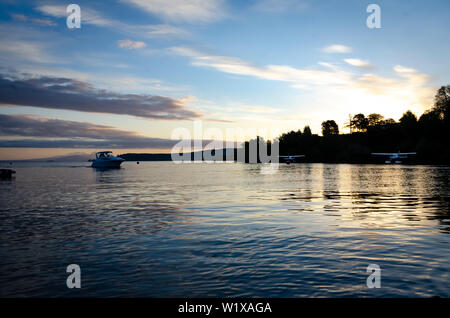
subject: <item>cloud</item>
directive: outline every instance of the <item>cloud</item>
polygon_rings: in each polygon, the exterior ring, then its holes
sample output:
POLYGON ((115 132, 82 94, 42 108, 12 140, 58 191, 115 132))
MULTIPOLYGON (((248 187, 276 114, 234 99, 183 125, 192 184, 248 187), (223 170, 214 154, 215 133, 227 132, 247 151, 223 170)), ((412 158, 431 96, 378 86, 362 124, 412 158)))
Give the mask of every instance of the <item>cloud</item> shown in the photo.
POLYGON ((414 69, 405 67, 397 64, 393 69, 396 74, 400 78, 388 78, 379 76, 372 74, 366 74, 360 77, 355 85, 359 88, 378 96, 394 96, 399 101, 403 100, 403 105, 420 105, 427 106, 432 100, 435 89, 427 86, 431 80, 428 75, 420 73, 414 69))
POLYGON ((140 41, 124 40, 119 40, 118 43, 119 47, 123 48, 132 49, 138 49, 146 47, 146 45, 145 43, 140 41))
MULTIPOLYGON (((335 88, 353 88, 357 87, 365 90, 376 91, 383 88, 387 93, 391 87, 411 89, 411 90, 423 88, 423 90, 429 92, 430 88, 426 87, 430 79, 427 75, 420 73, 413 69, 397 65, 394 68, 394 72, 401 78, 390 78, 378 76, 368 73, 361 75, 354 74, 348 71, 339 68, 329 63, 319 62, 320 66, 325 66, 327 70, 325 71, 308 68, 296 68, 285 65, 278 65, 256 66, 249 62, 236 58, 232 57, 209 55, 190 48, 182 47, 175 47, 170 50, 174 53, 192 58, 192 65, 202 67, 212 68, 225 73, 249 76, 267 80, 281 81, 290 82, 292 87, 307 89, 312 89, 320 87, 335 88), (390 87, 381 87, 386 84, 390 87)), ((364 68, 374 68, 371 64, 365 61, 357 59, 345 59, 348 64, 364 68)), ((414 94, 414 90, 409 93, 414 94)))
POLYGON ((241 111, 250 113, 267 114, 271 114, 279 112, 281 110, 274 108, 265 106, 251 105, 243 105, 239 106, 238 104, 238 112, 239 110, 241 111))
POLYGON ((133 148, 135 149, 139 148, 152 149, 150 148, 159 149, 171 149, 176 142, 167 139, 153 138, 146 138, 143 140, 87 140, 67 139, 59 140, 35 139, 4 140, 0 140, 0 148, 85 148, 102 149, 106 148, 111 149, 129 149, 133 148))
POLYGON ((0 45, 1 59, 5 60, 15 60, 13 61, 21 60, 29 62, 44 63, 59 63, 62 61, 60 59, 55 57, 48 54, 45 49, 43 44, 31 41, 15 40, 11 40, 7 42, 2 42, 0 45))
POLYGON ((212 22, 223 18, 225 10, 223 0, 123 0, 121 1, 126 2, 138 7, 150 13, 158 16, 165 20, 176 22, 199 22, 203 23, 208 22, 212 22))
POLYGON ((187 120, 201 117, 201 114, 197 113, 186 108, 182 101, 163 96, 139 94, 124 94, 98 89, 86 81, 57 77, 45 77, 22 79, 11 79, 0 75, 0 106, 14 105, 79 111, 83 112, 116 114, 155 119, 172 120, 187 120))
POLYGON ((56 26, 57 24, 51 20, 47 19, 32 18, 27 16, 23 14, 12 14, 12 17, 16 20, 18 20, 23 22, 27 22, 29 21, 38 24, 42 26, 56 26))
POLYGON ((352 52, 352 48, 348 47, 348 46, 337 44, 333 44, 335 45, 331 45, 322 49, 323 52, 330 53, 348 53, 352 52))
POLYGON ((63 17, 67 17, 66 8, 66 6, 62 5, 41 5, 43 6, 38 6, 36 9, 41 12, 47 15, 59 18, 63 17))
POLYGON ((0 120, 2 124, 0 127, 0 136, 42 137, 57 138, 62 138, 66 137, 77 138, 105 139, 114 138, 129 138, 138 136, 133 132, 122 131, 108 126, 92 124, 89 123, 46 118, 29 115, 10 115, 0 114, 0 120))
POLYGON ((307 1, 297 0, 258 0, 253 7, 255 10, 264 12, 275 13, 290 11, 301 11, 309 7, 307 1))
POLYGON ((373 68, 373 65, 372 65, 367 61, 362 60, 353 58, 348 58, 343 60, 350 65, 363 68, 373 68))
POLYGON ((395 67, 394 65, 394 71, 400 74, 410 74, 417 73, 417 71, 415 69, 404 67, 400 65, 396 65, 395 67))
MULTIPOLYGON (((134 132, 120 130, 109 126, 80 122, 56 119, 52 119, 28 115, 6 115, 0 114, 0 120, 2 124, 0 128, 0 147, 29 148, 107 148, 124 149, 139 148, 170 149, 180 140, 148 137, 140 135, 134 132), (5 137, 10 137, 10 139, 5 139, 5 137), (22 136, 22 140, 17 138, 22 136)), ((203 145, 207 145, 212 140, 202 140, 203 145)))
POLYGON ((232 57, 208 55, 190 48, 182 47, 175 47, 171 49, 173 53, 189 57, 193 59, 192 65, 211 68, 227 73, 241 75, 252 76, 267 80, 271 80, 291 82, 294 87, 306 87, 318 85, 345 85, 351 82, 350 74, 338 70, 326 71, 311 69, 304 69, 294 68, 290 66, 282 65, 270 65, 262 67, 254 65, 246 61, 232 57))
MULTIPOLYGON (((175 37, 188 36, 189 32, 180 28, 166 24, 146 25, 130 25, 117 20, 111 19, 104 16, 98 11, 83 6, 81 10, 82 20, 82 25, 85 24, 94 25, 100 27, 106 27, 120 33, 132 34, 135 36, 139 36, 151 38, 154 37, 175 37)), ((44 14, 58 18, 67 18, 66 7, 63 5, 43 5, 36 8, 36 9, 44 14)))
POLYGON ((157 25, 151 25, 140 27, 136 27, 136 29, 141 31, 145 36, 150 37, 178 37, 182 36, 185 37, 191 35, 186 30, 166 24, 161 24, 157 25))
POLYGON ((5 23, 0 25, 0 37, 3 41, 0 41, 0 60, 2 65, 10 67, 16 65, 20 62, 31 63, 54 64, 67 63, 66 56, 59 56, 52 53, 56 43, 60 46, 65 44, 64 40, 54 32, 49 32, 40 28, 31 27, 23 23, 5 23))
POLYGON ((322 61, 319 65, 325 70, 317 70, 312 67, 296 68, 286 65, 273 65, 259 66, 237 58, 232 57, 211 55, 203 53, 191 48, 181 47, 174 47, 171 52, 191 58, 191 64, 195 66, 211 68, 224 73, 255 77, 260 79, 286 82, 295 88, 302 89, 307 95, 310 104, 314 105, 309 112, 316 113, 316 120, 324 120, 319 115, 323 116, 324 112, 337 119, 349 113, 363 112, 367 113, 374 112, 383 113, 390 117, 396 117, 408 108, 418 113, 429 107, 433 97, 434 88, 429 86, 431 78, 413 69, 398 65, 393 68, 393 76, 387 77, 365 72, 375 67, 368 67, 368 62, 354 59, 347 61, 360 66, 363 73, 353 73, 351 69, 342 68, 322 61))
MULTIPOLYGON (((122 23, 120 22, 106 18, 96 11, 83 6, 81 9, 81 18, 82 16, 81 24, 88 24, 100 26, 112 26, 117 25, 122 23)), ((51 16, 58 18, 66 18, 68 14, 67 15, 66 9, 66 5, 43 5, 35 8, 42 13, 51 16)))

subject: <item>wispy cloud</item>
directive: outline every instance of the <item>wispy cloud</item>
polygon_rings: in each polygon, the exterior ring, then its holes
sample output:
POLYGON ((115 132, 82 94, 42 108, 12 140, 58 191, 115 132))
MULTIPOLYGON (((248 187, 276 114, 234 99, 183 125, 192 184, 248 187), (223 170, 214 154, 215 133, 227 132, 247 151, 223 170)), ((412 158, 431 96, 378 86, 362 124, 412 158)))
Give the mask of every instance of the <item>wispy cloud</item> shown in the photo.
MULTIPOLYGON (((0 141, 0 147, 30 148, 106 148, 125 149, 123 148, 169 149, 173 147, 179 140, 160 138, 147 137, 134 132, 117 129, 110 126, 81 122, 57 119, 53 119, 30 115, 8 115, 0 114, 0 120, 2 124, 0 127, 0 134, 3 138, 0 141), (22 136, 22 140, 17 138, 22 136)), ((212 140, 202 140, 203 145, 208 144, 212 140)))
POLYGON ((18 20, 24 22, 32 22, 38 24, 42 26, 56 26, 57 24, 51 20, 50 19, 46 19, 34 18, 27 16, 23 14, 12 14, 11 16, 16 20, 18 20))
POLYGON ((339 71, 326 71, 311 69, 300 69, 285 65, 279 65, 257 66, 240 59, 232 57, 208 55, 194 49, 183 47, 175 47, 171 49, 174 53, 192 58, 192 64, 196 66, 207 67, 212 68, 227 73, 240 75, 253 76, 262 79, 291 82, 294 86, 304 85, 308 86, 313 85, 327 85, 331 84, 338 85, 344 85, 350 83, 351 79, 348 73, 339 71))
POLYGON ((2 42, 0 45, 0 51, 1 55, 0 60, 19 61, 23 61, 41 63, 57 63, 61 62, 61 59, 53 56, 48 53, 43 44, 38 42, 21 40, 15 39, 11 39, 6 42, 2 42))
POLYGON ((301 11, 309 7, 308 2, 301 0, 258 0, 253 7, 253 9, 264 12, 275 13, 279 13, 288 11, 292 12, 293 11, 301 11))
MULTIPOLYGON (((276 65, 258 66, 246 61, 233 57, 209 55, 193 49, 184 47, 176 47, 171 50, 176 54, 190 57, 194 66, 211 68, 225 73, 256 77, 264 80, 283 81, 289 83, 292 87, 302 89, 314 94, 317 102, 317 108, 333 105, 340 105, 347 110, 340 109, 339 114, 348 114, 358 108, 361 113, 361 104, 368 111, 384 112, 391 115, 395 110, 402 111, 406 107, 419 111, 428 107, 432 99, 434 89, 429 87, 430 79, 427 75, 410 68, 397 65, 393 68, 394 76, 390 77, 384 77, 369 73, 354 73, 350 70, 338 67, 330 63, 320 62, 320 66, 325 66, 325 70, 318 70, 311 67, 297 68, 286 65, 276 65)), ((346 62, 360 67, 365 72, 369 64, 373 68, 371 64, 362 60, 352 59, 346 62)))
POLYGON ((150 13, 158 16, 165 20, 176 22, 198 22, 203 23, 216 21, 224 17, 225 13, 224 2, 223 0, 121 0, 124 2, 129 3, 142 9, 150 13))
POLYGON ((0 135, 3 136, 40 137, 59 138, 69 137, 74 138, 89 138, 98 139, 137 137, 137 133, 124 131, 108 126, 81 122, 47 118, 31 115, 10 115, 0 114, 0 119, 2 123, 0 130, 0 135))
POLYGON ((267 114, 273 114, 278 112, 281 110, 274 108, 265 106, 251 105, 237 105, 236 111, 241 111, 250 113, 267 114))
POLYGON ((348 53, 352 52, 352 48, 349 47, 344 45, 339 44, 335 44, 323 48, 322 51, 328 53, 348 53))
MULTIPOLYGON (((83 6, 82 13, 82 24, 88 24, 100 26, 113 26, 121 23, 120 22, 107 18, 95 10, 90 9, 83 6)), ((66 5, 51 5, 46 5, 38 6, 36 9, 42 13, 51 16, 58 18, 67 18, 66 5)))
POLYGON ((148 37, 178 37, 182 36, 185 37, 191 35, 185 30, 171 25, 165 24, 159 24, 157 25, 151 25, 140 27, 136 27, 137 31, 142 31, 145 36, 148 37))
POLYGON ((373 68, 373 65, 366 61, 360 59, 352 58, 348 58, 343 60, 350 65, 362 68, 367 68, 365 69, 373 68))
POLYGON ((145 43, 141 41, 123 40, 119 40, 118 43, 119 47, 123 48, 132 49, 138 49, 146 47, 146 45, 145 43))
POLYGON ((127 115, 146 118, 168 120, 182 120, 198 118, 202 115, 186 108, 182 101, 167 97, 156 95, 134 94, 124 94, 103 90, 97 89, 91 84, 85 81, 66 78, 46 77, 23 79, 13 79, 0 76, 0 106, 14 105, 21 106, 29 106, 54 109, 61 109, 97 113, 103 113, 127 115))
POLYGON ((49 32, 40 28, 31 27, 22 23, 5 23, 0 25, 0 54, 0 63, 4 66, 12 67, 20 63, 49 64, 59 64, 67 62, 66 56, 62 55, 54 54, 56 45, 64 45, 65 41, 54 32, 49 32))
MULTIPOLYGON (((83 6, 82 13, 82 24, 94 25, 100 27, 107 27, 119 33, 126 33, 149 38, 156 37, 171 37, 188 36, 189 32, 183 29, 167 24, 143 25, 135 25, 124 23, 124 22, 106 17, 98 11, 83 6)), ((44 14, 58 18, 66 18, 67 16, 64 5, 43 5, 36 8, 36 9, 44 14)))
POLYGON ((393 70, 399 74, 407 74, 405 75, 412 74, 416 74, 417 72, 418 71, 412 68, 408 68, 400 65, 396 65, 393 70))

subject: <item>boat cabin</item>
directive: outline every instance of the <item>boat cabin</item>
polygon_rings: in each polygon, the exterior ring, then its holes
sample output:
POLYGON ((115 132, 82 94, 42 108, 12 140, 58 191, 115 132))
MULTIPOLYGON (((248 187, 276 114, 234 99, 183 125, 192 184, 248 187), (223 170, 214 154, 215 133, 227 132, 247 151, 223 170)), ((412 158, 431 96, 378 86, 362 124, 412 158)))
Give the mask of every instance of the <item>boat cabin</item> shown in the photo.
POLYGON ((97 152, 96 155, 96 159, 100 159, 105 158, 112 157, 112 152, 110 151, 104 151, 102 152, 97 152))

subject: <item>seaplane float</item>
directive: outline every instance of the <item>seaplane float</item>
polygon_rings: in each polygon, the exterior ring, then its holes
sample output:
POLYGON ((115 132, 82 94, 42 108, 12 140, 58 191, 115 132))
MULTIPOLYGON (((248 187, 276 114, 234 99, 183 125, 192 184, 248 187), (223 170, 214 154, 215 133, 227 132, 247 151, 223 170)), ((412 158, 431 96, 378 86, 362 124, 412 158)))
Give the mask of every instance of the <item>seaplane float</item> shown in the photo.
POLYGON ((416 152, 412 152, 402 153, 400 151, 396 153, 372 153, 372 155, 379 156, 385 156, 389 158, 384 162, 387 164, 401 164, 402 162, 403 161, 399 159, 407 159, 409 155, 414 155, 418 154, 416 152))
POLYGON ((126 160, 123 160, 125 159, 119 157, 113 156, 111 151, 102 151, 96 153, 96 159, 92 159, 88 160, 92 163, 91 167, 96 168, 120 168, 121 163, 126 160))

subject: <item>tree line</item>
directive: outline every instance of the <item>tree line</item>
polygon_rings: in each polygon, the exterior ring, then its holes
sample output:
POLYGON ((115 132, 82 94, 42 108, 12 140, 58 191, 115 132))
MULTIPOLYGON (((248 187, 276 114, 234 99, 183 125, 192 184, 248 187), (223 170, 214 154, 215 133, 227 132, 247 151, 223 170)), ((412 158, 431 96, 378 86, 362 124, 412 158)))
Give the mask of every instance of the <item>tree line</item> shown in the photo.
POLYGON ((417 156, 411 159, 411 163, 438 164, 450 164, 449 134, 450 130, 450 84, 437 89, 433 107, 423 113, 419 118, 411 111, 407 110, 398 121, 376 113, 366 115, 361 113, 349 117, 349 120, 345 127, 351 129, 349 134, 341 134, 338 125, 333 119, 322 122, 322 136, 312 133, 310 127, 306 126, 303 130, 292 131, 282 134, 279 138, 281 155, 306 154, 305 160, 311 162, 331 162, 358 163, 373 162, 377 159, 371 156, 371 152, 417 152, 417 156))

